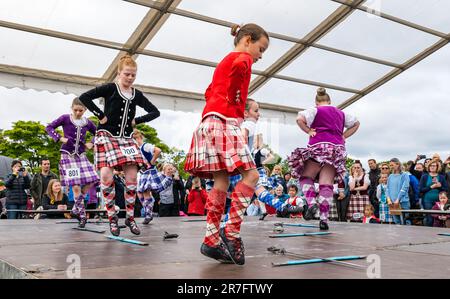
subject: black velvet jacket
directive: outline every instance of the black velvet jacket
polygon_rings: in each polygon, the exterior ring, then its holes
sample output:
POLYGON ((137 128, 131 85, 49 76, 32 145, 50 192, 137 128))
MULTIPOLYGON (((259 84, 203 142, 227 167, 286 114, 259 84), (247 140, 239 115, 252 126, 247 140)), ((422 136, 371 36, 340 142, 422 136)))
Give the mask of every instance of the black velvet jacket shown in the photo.
POLYGON ((123 95, 117 83, 108 83, 90 90, 82 94, 79 98, 82 103, 100 120, 106 116, 108 121, 104 124, 99 124, 97 131, 108 131, 113 137, 130 138, 133 132, 132 124, 132 120, 135 120, 136 125, 141 123, 148 122, 160 116, 159 110, 144 96, 142 92, 132 87, 132 97, 129 99, 123 95), (103 112, 93 101, 94 99, 102 97, 105 99, 105 106, 103 112), (141 106, 148 114, 135 118, 136 110, 136 106, 141 106))

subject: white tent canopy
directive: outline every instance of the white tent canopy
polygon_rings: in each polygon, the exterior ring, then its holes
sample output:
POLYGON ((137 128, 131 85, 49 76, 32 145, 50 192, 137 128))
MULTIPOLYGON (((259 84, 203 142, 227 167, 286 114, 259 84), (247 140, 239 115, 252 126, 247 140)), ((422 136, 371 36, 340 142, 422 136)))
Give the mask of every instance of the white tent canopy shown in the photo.
POLYGON ((292 123, 297 111, 310 105, 318 85, 328 88, 334 103, 341 108, 347 107, 449 43, 450 25, 446 11, 450 9, 450 1, 396 0, 392 1, 336 0, 226 0, 205 1, 191 0, 163 0, 159 1, 141 0, 43 0, 39 1, 21 0, 2 0, 0 4, 0 39, 6 43, 0 49, 0 85, 10 88, 45 90, 77 95, 93 86, 114 80, 117 61, 126 52, 135 56, 140 67, 136 84, 162 109, 186 111, 200 111, 203 106, 203 93, 211 79, 214 67, 226 53, 232 50, 232 37, 228 34, 231 24, 254 22, 264 27, 271 37, 271 45, 261 62, 255 63, 249 95, 260 102, 266 116, 282 118, 282 122, 292 123))

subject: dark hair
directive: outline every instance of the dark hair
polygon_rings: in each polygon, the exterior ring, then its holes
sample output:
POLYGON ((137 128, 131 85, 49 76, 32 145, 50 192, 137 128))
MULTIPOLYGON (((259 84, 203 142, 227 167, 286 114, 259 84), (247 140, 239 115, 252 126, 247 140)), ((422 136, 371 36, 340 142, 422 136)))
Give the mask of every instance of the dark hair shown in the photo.
POLYGON ((76 105, 84 107, 86 109, 85 105, 84 105, 78 97, 77 97, 73 99, 71 107, 72 107, 76 105))
POLYGON ((231 27, 231 35, 235 37, 234 40, 235 47, 244 36, 250 36, 253 43, 257 41, 263 36, 265 36, 269 41, 269 36, 265 30, 261 27, 258 25, 251 23, 249 23, 242 26, 236 24, 231 27))
POLYGON ((295 189, 296 193, 298 192, 298 187, 295 185, 290 185, 289 188, 290 190, 291 188, 295 189))
POLYGON ((447 191, 443 190, 439 192, 438 195, 445 194, 448 198, 448 194, 447 191))
POLYGON ((20 164, 19 163, 23 166, 22 161, 18 160, 13 160, 11 163, 11 168, 13 168, 16 164, 20 164))
POLYGON ((327 93, 325 88, 321 87, 320 86, 317 90, 317 92, 315 100, 317 103, 326 102, 331 102, 331 98, 330 97, 327 93))
POLYGON ((372 158, 368 160, 368 162, 373 161, 375 164, 376 162, 376 160, 372 158))
POLYGON ((42 165, 43 161, 50 161, 50 159, 46 157, 44 157, 40 159, 40 165, 42 165))

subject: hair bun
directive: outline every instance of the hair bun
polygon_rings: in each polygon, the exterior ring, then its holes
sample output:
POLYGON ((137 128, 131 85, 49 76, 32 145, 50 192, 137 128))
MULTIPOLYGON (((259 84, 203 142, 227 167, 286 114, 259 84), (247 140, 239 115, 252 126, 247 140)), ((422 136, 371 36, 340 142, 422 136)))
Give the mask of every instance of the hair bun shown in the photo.
POLYGON ((236 24, 232 26, 231 29, 231 35, 233 36, 237 36, 238 33, 241 27, 240 25, 236 24))
POLYGON ((318 96, 322 96, 326 95, 326 89, 322 87, 319 87, 317 90, 317 94, 318 96))

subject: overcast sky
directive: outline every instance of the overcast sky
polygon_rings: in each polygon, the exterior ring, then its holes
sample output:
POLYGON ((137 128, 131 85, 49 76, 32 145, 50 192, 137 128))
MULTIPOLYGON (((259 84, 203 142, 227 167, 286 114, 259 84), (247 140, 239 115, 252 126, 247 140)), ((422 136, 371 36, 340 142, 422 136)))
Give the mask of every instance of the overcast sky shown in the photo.
MULTIPOLYGON (((365 165, 368 158, 385 160, 396 157, 404 161, 414 158, 416 154, 431 155, 438 152, 443 160, 450 155, 450 83, 450 47, 447 46, 343 111, 357 116, 361 123, 360 130, 346 142, 349 156, 363 160, 365 165)), ((384 22, 383 27, 388 37, 381 41, 381 34, 365 37, 350 23, 337 27, 335 33, 322 40, 324 44, 358 52, 400 63, 435 42, 435 38, 418 32, 417 38, 406 38, 399 42, 400 36, 409 36, 401 29, 397 32, 384 22), (369 39, 356 43, 351 43, 356 37, 369 39), (390 41, 388 33, 394 32, 390 41), (393 41, 397 42, 394 48, 393 41)), ((335 56, 312 49, 302 59, 283 70, 281 74, 330 83, 357 88, 362 88, 390 70, 374 64, 371 68, 347 60, 341 56, 335 56), (326 72, 319 69, 322 64, 326 72)), ((0 87, 0 128, 7 129, 17 120, 34 120, 46 124, 64 113, 69 113, 72 95, 0 87)), ((192 132, 200 120, 200 114, 163 110, 160 118, 150 123, 158 132, 160 138, 167 144, 188 151, 192 132)), ((181 77, 183 72, 176 73, 169 62, 158 66, 146 57, 150 65, 141 68, 137 77, 151 86, 156 77, 162 87, 183 88, 201 92, 206 88, 213 70, 202 66, 197 77, 181 77)), ((15 61, 18 65, 43 68, 58 59, 53 52, 53 59, 43 62, 36 53, 45 49, 35 43, 33 48, 36 52, 22 54, 17 52, 26 51, 29 47, 20 47, 25 37, 21 34, 0 28, 0 39, 11 41, 10 47, 0 47, 0 63, 8 64, 15 61)), ((274 103, 306 107, 313 105, 314 95, 313 88, 298 89, 298 84, 282 85, 274 80, 255 94, 255 98, 264 101, 279 100, 274 103)), ((274 147, 284 158, 296 147, 306 145, 307 140, 296 124, 271 127, 271 138, 275 138, 274 147)), ((174 49, 173 54, 196 56, 192 45, 181 40, 179 44, 167 46, 163 35, 157 36, 148 48, 163 51, 174 49)), ((263 69, 268 66, 293 45, 274 40, 259 66, 263 69)), ((82 71, 81 75, 101 75, 113 56, 109 52, 102 61, 98 60, 98 66, 88 57, 85 63, 90 70, 75 69, 66 71, 82 71)), ((220 48, 215 42, 206 59, 215 60, 230 50, 231 39, 219 38, 220 48)), ((380 28, 379 20, 370 19, 358 12, 352 16, 351 22, 367 22, 367 27, 380 28)), ((162 29, 172 42, 171 34, 176 34, 185 27, 168 22, 167 29, 162 29)), ((18 1, 11 1, 6 8, 0 6, 0 19, 11 20, 11 13, 5 12, 7 7, 11 12, 18 1)), ((268 17, 259 16, 262 22, 266 22, 270 31, 282 33, 282 24, 271 25, 268 17)), ((450 29, 450 21, 439 21, 431 24, 446 32, 450 29)), ((340 102, 350 95, 330 90, 330 96, 340 102)), ((105 39, 123 41, 129 33, 128 29, 115 40, 110 30, 105 39)), ((223 30, 211 26, 211 38, 224 34, 223 30)), ((323 10, 317 9, 310 13, 310 18, 319 20, 323 10)), ((212 16, 230 19, 232 15, 225 15, 218 8, 212 16)), ((67 52, 61 51, 61 64, 69 64, 71 57, 63 57, 67 52)), ((187 9, 196 9, 194 2, 182 1, 187 9)), ((50 18, 43 24, 37 19, 30 25, 51 25, 50 18)), ((61 1, 51 0, 54 11, 61 5, 61 1)), ((430 1, 434 4, 443 3, 450 7, 449 1, 430 1)), ((274 1, 264 1, 268 5, 279 7, 274 1)), ((283 15, 295 22, 292 9, 290 15, 283 15)), ((420 12, 419 2, 414 1, 415 9, 420 12)), ((26 24, 27 16, 22 16, 21 22, 26 24)), ((71 31, 68 29, 55 27, 54 30, 71 31)), ((86 35, 88 31, 71 33, 86 35)), ((239 20, 246 16, 240 11, 239 20)), ((289 35, 296 34, 290 27, 289 35)), ((304 6, 307 0, 297 2, 304 6)), ((136 14, 137 8, 133 7, 132 13, 136 14)), ((255 13, 248 20, 256 19, 255 13)), ((427 16, 430 20, 435 17, 431 14, 427 16)), ((197 30, 208 30, 205 26, 197 30)), ((124 12, 124 6, 117 9, 124 12)), ((417 14, 409 13, 414 18, 417 14)), ((65 15, 66 20, 72 16, 65 15)), ((335 8, 330 6, 330 12, 335 8)), ((326 5, 325 1, 318 1, 326 5)))

